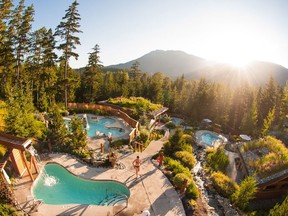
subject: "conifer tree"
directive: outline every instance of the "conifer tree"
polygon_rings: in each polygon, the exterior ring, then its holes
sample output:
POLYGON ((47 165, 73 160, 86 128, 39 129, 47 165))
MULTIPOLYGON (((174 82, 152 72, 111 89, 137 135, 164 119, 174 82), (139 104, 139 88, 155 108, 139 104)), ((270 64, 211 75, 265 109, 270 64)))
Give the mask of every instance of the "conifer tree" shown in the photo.
POLYGON ((36 119, 35 112, 35 108, 33 104, 31 91, 30 93, 29 89, 25 91, 21 90, 15 90, 11 92, 8 97, 7 104, 7 113, 7 117, 5 121, 6 126, 5 131, 14 135, 25 137, 34 137, 40 139, 45 139, 45 127, 44 123, 36 119))
POLYGON ((54 35, 59 37, 62 42, 62 43, 59 44, 58 49, 63 51, 63 55, 59 58, 64 61, 64 65, 63 69, 61 68, 63 71, 64 96, 65 103, 65 107, 67 110, 68 98, 68 88, 70 84, 69 81, 69 73, 68 75, 69 61, 70 57, 74 57, 77 61, 79 55, 75 52, 73 51, 76 49, 76 45, 80 45, 80 39, 75 35, 82 32, 80 29, 79 31, 80 25, 79 21, 81 20, 80 15, 77 8, 79 4, 76 0, 69 7, 66 11, 66 12, 65 16, 61 19, 63 20, 57 27, 54 35))
POLYGON ((55 76, 55 61, 57 56, 54 52, 55 44, 52 33, 51 29, 47 31, 45 27, 40 29, 33 32, 30 43, 30 50, 29 54, 30 54, 27 58, 26 66, 29 74, 29 79, 31 83, 31 86, 34 92, 34 100, 37 106, 40 111, 48 111, 49 106, 48 102, 52 103, 53 99, 53 95, 49 94, 50 98, 48 99, 47 91, 48 93, 50 88, 52 88, 56 81, 55 76))
POLYGON ((260 124, 263 124, 263 119, 265 119, 268 114, 273 107, 275 106, 276 98, 276 91, 275 82, 272 76, 270 76, 270 78, 263 90, 261 95, 259 95, 259 98, 260 96, 258 105, 259 113, 259 119, 258 119, 260 124))
POLYGON ((286 116, 288 113, 288 81, 286 81, 286 84, 283 91, 283 96, 281 102, 280 116, 281 122, 283 125, 285 122, 287 117, 286 116))
POLYGON ((85 130, 83 130, 83 124, 81 120, 74 114, 73 118, 72 118, 70 123, 69 124, 70 129, 71 127, 71 131, 70 138, 71 136, 70 143, 70 148, 74 153, 78 154, 82 152, 85 152, 85 149, 87 145, 87 131, 85 130))
POLYGON ((273 122, 275 118, 275 107, 271 109, 268 114, 266 118, 264 119, 263 128, 261 132, 262 136, 266 136, 268 132, 271 128, 273 122))
POLYGON ((12 0, 4 0, 0 2, 0 72, 1 76, 0 79, 1 83, 0 94, 3 98, 5 95, 5 89, 7 86, 11 86, 11 84, 9 81, 9 75, 12 71, 12 67, 14 60, 13 52, 12 47, 11 34, 9 37, 9 26, 8 26, 10 19, 12 15, 12 9, 13 5, 12 0))
POLYGON ((88 64, 85 69, 85 71, 83 75, 83 79, 84 85, 86 89, 86 95, 87 101, 92 102, 98 97, 100 96, 101 87, 102 81, 103 83, 103 78, 102 74, 101 69, 103 66, 99 56, 100 50, 100 48, 98 44, 96 44, 93 49, 93 52, 89 54, 88 64))
POLYGON ((22 76, 21 72, 22 64, 24 60, 25 54, 27 53, 29 44, 29 34, 31 30, 32 26, 32 23, 34 19, 34 9, 33 5, 27 7, 26 8, 24 4, 25 0, 20 0, 19 5, 14 9, 13 16, 9 24, 9 29, 10 27, 9 33, 10 33, 12 37, 12 41, 14 49, 16 61, 15 72, 16 70, 16 83, 21 89, 20 80, 21 82, 20 76, 22 76))
POLYGON ((53 105, 53 111, 52 111, 48 125, 48 136, 46 136, 50 139, 48 140, 49 150, 60 151, 67 151, 69 144, 70 139, 69 138, 68 134, 68 130, 64 122, 63 118, 57 105, 53 105))

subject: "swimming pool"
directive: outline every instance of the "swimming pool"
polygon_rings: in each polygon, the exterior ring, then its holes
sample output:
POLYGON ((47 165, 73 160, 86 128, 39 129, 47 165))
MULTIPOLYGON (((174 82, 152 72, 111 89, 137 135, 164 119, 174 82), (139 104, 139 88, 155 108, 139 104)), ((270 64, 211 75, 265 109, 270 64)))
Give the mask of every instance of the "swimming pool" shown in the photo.
MULTIPOLYGON (((88 122, 89 127, 85 128, 87 131, 87 136, 90 137, 95 137, 97 133, 98 134, 102 134, 107 136, 110 132, 111 134, 111 136, 118 136, 122 135, 125 131, 120 128, 112 127, 108 126, 116 122, 116 120, 111 118, 107 118, 101 117, 100 118, 95 115, 91 114, 86 114, 88 122)), ((77 114, 77 117, 82 119, 84 114, 77 114)), ((69 124, 69 120, 65 120, 65 124, 69 124)), ((68 118, 72 119, 74 117, 72 116, 68 116, 68 118)))
POLYGON ((195 135, 196 137, 196 141, 198 145, 206 147, 214 147, 215 145, 219 145, 225 141, 221 136, 213 132, 205 130, 199 130, 201 131, 196 131, 195 135))
POLYGON ((106 206, 125 203, 127 198, 130 196, 130 192, 128 188, 124 185, 115 181, 97 180, 90 180, 84 179, 74 175, 68 171, 60 165, 55 163, 50 163, 45 165, 44 170, 33 184, 32 190, 32 194, 34 198, 43 200, 44 203, 57 205, 58 204, 88 204, 106 206), (48 181, 47 178, 54 178, 56 181, 48 181))
POLYGON ((172 121, 175 125, 180 125, 183 121, 183 119, 175 117, 171 117, 172 121))

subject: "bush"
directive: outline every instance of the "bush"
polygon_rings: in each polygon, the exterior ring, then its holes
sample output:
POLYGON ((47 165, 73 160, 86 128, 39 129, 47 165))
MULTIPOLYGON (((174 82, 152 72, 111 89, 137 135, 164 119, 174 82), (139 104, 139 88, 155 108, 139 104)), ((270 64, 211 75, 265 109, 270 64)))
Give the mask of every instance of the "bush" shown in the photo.
POLYGON ((193 182, 195 181, 191 181, 187 186, 186 193, 185 192, 186 196, 187 197, 191 199, 195 199, 194 200, 198 198, 199 194, 199 191, 195 183, 193 182))
POLYGON ((288 197, 287 195, 284 201, 283 201, 281 205, 279 205, 278 203, 273 207, 274 208, 270 210, 269 215, 270 216, 279 216, 286 215, 288 211, 288 197))
POLYGON ((239 189, 233 194, 232 199, 240 209, 244 210, 246 209, 248 205, 250 200, 253 199, 255 194, 257 190, 256 181, 253 177, 249 176, 243 180, 240 185, 239 189))
POLYGON ((165 155, 169 156, 173 156, 175 152, 180 151, 186 151, 192 153, 192 147, 188 142, 187 144, 187 139, 189 140, 190 135, 183 135, 182 131, 178 130, 176 130, 174 134, 174 135, 169 138, 169 142, 164 143, 164 151, 165 155))
POLYGON ((170 122, 165 125, 168 129, 175 129, 176 127, 176 125, 172 122, 170 122))
POLYGON ((0 212, 2 216, 11 216, 11 215, 15 216, 20 215, 18 216, 23 215, 22 213, 17 211, 14 207, 11 207, 11 206, 7 204, 2 204, 1 202, 0 207, 0 212))
POLYGON ((177 188, 181 188, 181 187, 186 179, 188 180, 188 184, 192 181, 191 176, 187 176, 187 174, 185 173, 179 173, 173 177, 172 180, 173 185, 177 188))
POLYGON ((228 198, 230 199, 233 193, 235 193, 237 189, 238 191, 239 186, 231 179, 227 176, 220 172, 214 172, 211 176, 212 183, 218 193, 224 197, 228 198))
POLYGON ((183 134, 181 138, 181 142, 182 141, 186 143, 191 145, 193 142, 192 136, 188 134, 183 134))
POLYGON ((224 173, 226 172, 226 169, 229 163, 229 160, 227 155, 225 155, 223 147, 219 147, 217 150, 213 150, 209 149, 210 150, 206 151, 207 158, 206 161, 208 166, 214 171, 220 171, 224 173))
POLYGON ((172 172, 174 176, 178 174, 179 173, 184 173, 191 178, 192 178, 192 176, 188 168, 184 167, 180 162, 173 159, 169 157, 165 157, 164 162, 166 170, 167 169, 171 171, 172 171, 172 172))
POLYGON ((149 135, 149 131, 147 129, 141 128, 140 131, 140 137, 139 135, 137 139, 139 139, 137 140, 143 143, 146 143, 147 139, 148 141, 149 135))
POLYGON ((195 165, 196 161, 192 153, 190 153, 186 151, 179 151, 175 153, 175 158, 181 162, 184 166, 189 168, 191 170, 195 165))
POLYGON ((111 146, 112 148, 121 149, 123 145, 128 145, 129 144, 129 140, 125 139, 121 140, 117 140, 111 143, 111 146))

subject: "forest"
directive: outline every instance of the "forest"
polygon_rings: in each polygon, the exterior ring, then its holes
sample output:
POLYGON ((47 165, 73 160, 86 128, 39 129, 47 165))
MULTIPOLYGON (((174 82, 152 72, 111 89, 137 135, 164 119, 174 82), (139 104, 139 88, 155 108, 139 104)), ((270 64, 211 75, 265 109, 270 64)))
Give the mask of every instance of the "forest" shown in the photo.
POLYGON ((55 30, 43 27, 32 32, 32 25, 34 18, 34 6, 25 6, 25 0, 20 0, 18 5, 13 5, 13 0, 2 0, 0 6, 0 74, 1 84, 0 89, 1 105, 1 124, 6 121, 5 130, 16 135, 29 136, 42 136, 41 132, 37 131, 31 132, 27 127, 40 128, 32 122, 37 118, 36 113, 50 113, 56 103, 63 110, 67 109, 67 104, 71 102, 77 102, 94 103, 116 97, 144 97, 155 103, 168 107, 171 115, 177 113, 192 125, 197 125, 203 118, 208 118, 221 125, 224 133, 231 134, 245 133, 254 137, 264 136, 271 133, 285 140, 284 134, 286 117, 288 110, 288 85, 282 86, 274 81, 272 72, 270 78, 264 86, 253 86, 247 83, 242 83, 238 86, 232 86, 225 82, 208 82, 204 77, 199 80, 188 80, 179 72, 178 78, 173 80, 160 72, 153 74, 142 72, 139 68, 140 64, 136 61, 131 68, 119 71, 111 70, 104 70, 100 57, 100 46, 96 43, 91 49, 86 67, 81 70, 75 70, 69 66, 69 59, 78 57, 76 47, 81 45, 79 34, 81 34, 80 15, 77 10, 78 2, 74 1, 65 12, 64 16, 55 30))

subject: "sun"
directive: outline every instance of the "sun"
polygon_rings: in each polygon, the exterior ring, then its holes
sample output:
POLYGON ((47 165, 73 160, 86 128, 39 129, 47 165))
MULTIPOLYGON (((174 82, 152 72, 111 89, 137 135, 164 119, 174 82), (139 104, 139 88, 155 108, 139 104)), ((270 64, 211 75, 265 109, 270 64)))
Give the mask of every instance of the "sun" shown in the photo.
POLYGON ((203 19, 198 30, 202 36, 198 38, 200 42, 199 49, 201 46, 201 50, 199 53, 203 54, 202 56, 208 60, 230 64, 236 67, 241 67, 245 66, 254 60, 259 59, 263 52, 263 44, 265 44, 265 40, 262 39, 266 36, 265 32, 259 30, 260 26, 253 25, 247 20, 229 14, 225 17, 218 16, 208 19, 203 19))

